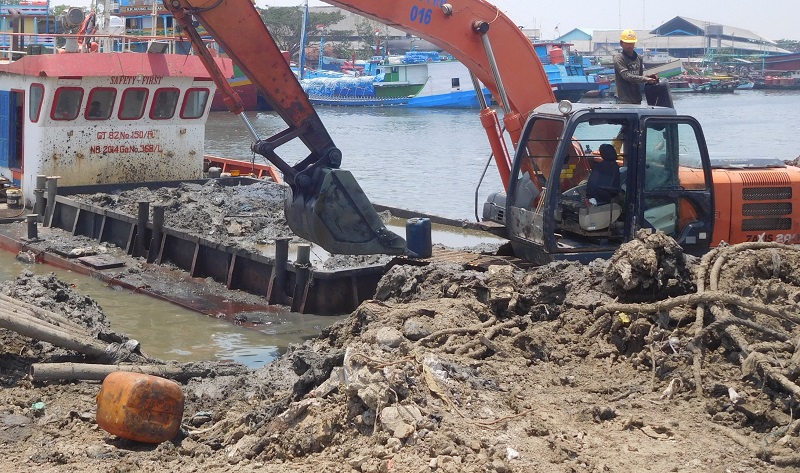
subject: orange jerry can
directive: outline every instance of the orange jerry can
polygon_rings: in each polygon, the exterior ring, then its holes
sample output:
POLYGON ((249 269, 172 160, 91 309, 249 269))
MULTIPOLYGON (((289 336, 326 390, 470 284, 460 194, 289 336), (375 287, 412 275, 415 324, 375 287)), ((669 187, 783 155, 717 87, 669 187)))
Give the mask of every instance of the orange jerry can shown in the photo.
POLYGON ((99 426, 110 433, 123 438, 148 443, 160 443, 174 438, 179 431, 184 409, 184 396, 179 384, 171 380, 146 374, 130 372, 112 372, 104 379, 100 392, 96 395, 97 407, 96 419, 99 426))

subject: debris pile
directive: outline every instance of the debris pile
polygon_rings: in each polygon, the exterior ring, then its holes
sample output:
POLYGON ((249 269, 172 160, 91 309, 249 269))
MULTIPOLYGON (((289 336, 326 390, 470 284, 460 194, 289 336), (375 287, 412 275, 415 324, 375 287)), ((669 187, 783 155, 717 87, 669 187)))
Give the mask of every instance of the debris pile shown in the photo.
POLYGON ((133 217, 137 215, 139 202, 149 202, 151 212, 155 205, 165 206, 165 226, 182 230, 229 245, 237 245, 248 248, 271 243, 277 238, 285 237, 298 239, 288 227, 283 212, 283 203, 288 188, 270 181, 259 180, 251 184, 238 186, 224 185, 217 180, 210 180, 203 184, 182 183, 175 187, 163 187, 153 190, 143 187, 112 194, 99 193, 72 195, 71 199, 88 203, 119 213, 133 217))
MULTIPOLYGON (((172 441, 147 449, 94 428, 92 414, 98 382, 40 383, 4 366, 0 439, 7 446, 0 468, 69 468, 77 470, 137 469, 207 471, 507 472, 550 471, 793 471, 800 466, 798 404, 800 293, 800 249, 772 244, 746 244, 717 248, 701 259, 685 256, 669 237, 644 234, 620 249, 611 260, 584 264, 561 262, 525 271, 499 266, 480 273, 452 265, 395 266, 382 278, 375 298, 365 302, 345 320, 324 330, 318 338, 293 347, 275 362, 252 372, 195 377, 183 383, 186 405, 181 433, 172 441), (29 406, 44 401, 44 415, 29 406)), ((20 366, 38 361, 37 342, 2 331, 2 357, 20 366)))

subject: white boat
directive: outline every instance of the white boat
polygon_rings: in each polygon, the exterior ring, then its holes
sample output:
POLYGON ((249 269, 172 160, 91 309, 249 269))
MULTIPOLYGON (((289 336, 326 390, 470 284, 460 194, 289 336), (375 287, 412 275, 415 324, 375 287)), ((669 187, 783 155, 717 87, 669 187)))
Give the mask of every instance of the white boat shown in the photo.
POLYGON ((672 61, 655 65, 649 67, 645 67, 644 74, 645 75, 655 74, 663 78, 671 78, 684 73, 683 61, 680 59, 674 59, 672 61))
POLYGON ((667 52, 655 51, 646 50, 642 55, 642 59, 645 69, 660 66, 666 64, 671 63, 679 59, 671 56, 667 52))
MULTIPOLYGON (((205 128, 212 97, 217 88, 198 57, 179 54, 115 52, 113 44, 120 40, 109 36, 99 39, 100 47, 77 47, 73 40, 64 50, 76 50, 72 54, 46 46, 53 43, 53 38, 25 35, 26 40, 38 46, 24 51, 7 51, 0 62, 0 173, 21 189, 26 204, 34 203, 37 175, 58 176, 58 186, 64 186, 195 179, 203 177, 205 128), (107 53, 103 42, 110 46, 107 53)), ((218 58, 218 63, 225 73, 234 75, 231 60, 218 58)))

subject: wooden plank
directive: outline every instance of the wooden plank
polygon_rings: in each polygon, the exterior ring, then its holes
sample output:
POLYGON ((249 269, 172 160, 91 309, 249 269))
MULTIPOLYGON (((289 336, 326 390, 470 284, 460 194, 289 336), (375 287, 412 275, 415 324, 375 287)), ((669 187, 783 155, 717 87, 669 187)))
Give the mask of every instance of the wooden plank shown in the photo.
POLYGON ((96 269, 107 269, 121 267, 126 264, 122 261, 107 254, 100 254, 102 255, 86 256, 78 258, 78 261, 86 265, 96 269))

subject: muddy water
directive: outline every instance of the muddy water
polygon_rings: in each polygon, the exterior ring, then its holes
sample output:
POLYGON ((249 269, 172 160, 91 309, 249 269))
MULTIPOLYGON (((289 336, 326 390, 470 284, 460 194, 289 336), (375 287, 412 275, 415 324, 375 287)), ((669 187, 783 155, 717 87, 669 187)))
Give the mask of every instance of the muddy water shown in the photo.
POLYGON ((42 274, 56 273, 60 279, 71 284, 78 293, 89 295, 97 301, 110 321, 113 330, 127 335, 140 341, 143 349, 148 355, 164 360, 189 361, 226 360, 235 361, 253 367, 259 367, 273 360, 290 344, 318 334, 322 328, 336 321, 340 317, 326 317, 282 312, 265 314, 264 323, 253 328, 246 328, 200 314, 162 300, 118 288, 108 286, 103 282, 90 277, 42 264, 28 265, 17 261, 12 253, 0 250, 0 277, 4 280, 12 279, 26 269, 42 274))

